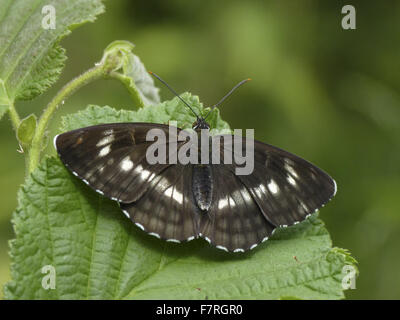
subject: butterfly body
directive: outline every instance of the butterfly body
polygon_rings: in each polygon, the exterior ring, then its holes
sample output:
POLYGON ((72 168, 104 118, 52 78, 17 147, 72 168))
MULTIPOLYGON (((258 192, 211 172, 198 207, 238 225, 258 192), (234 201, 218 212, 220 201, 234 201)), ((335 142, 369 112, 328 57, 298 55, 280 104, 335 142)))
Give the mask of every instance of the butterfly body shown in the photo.
POLYGON ((198 164, 193 166, 192 181, 192 185, 193 195, 197 205, 199 209, 203 211, 207 211, 210 207, 212 202, 213 188, 212 166, 205 164, 198 164))

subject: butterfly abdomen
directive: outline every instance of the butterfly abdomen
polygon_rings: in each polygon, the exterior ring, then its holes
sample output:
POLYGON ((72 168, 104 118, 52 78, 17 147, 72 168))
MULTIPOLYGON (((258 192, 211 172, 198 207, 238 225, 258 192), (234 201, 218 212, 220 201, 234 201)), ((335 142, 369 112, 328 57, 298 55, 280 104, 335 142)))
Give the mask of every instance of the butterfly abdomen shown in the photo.
POLYGON ((213 187, 212 170, 210 165, 200 164, 193 166, 192 182, 192 186, 193 194, 196 204, 200 210, 206 211, 210 208, 212 201, 213 187))

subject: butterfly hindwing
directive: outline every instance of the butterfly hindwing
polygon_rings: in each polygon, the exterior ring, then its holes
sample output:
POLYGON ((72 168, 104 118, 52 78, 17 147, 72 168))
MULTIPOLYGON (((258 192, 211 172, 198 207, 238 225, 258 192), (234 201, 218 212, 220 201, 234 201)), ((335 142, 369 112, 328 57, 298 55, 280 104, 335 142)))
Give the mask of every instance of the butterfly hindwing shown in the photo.
POLYGON ((193 183, 199 182, 192 179, 195 165, 185 165, 177 164, 169 167, 153 179, 147 192, 138 200, 130 204, 121 204, 121 209, 128 214, 132 221, 145 231, 154 236, 166 240, 179 242, 196 238, 201 236, 217 247, 227 251, 247 251, 269 237, 275 227, 266 220, 250 193, 247 189, 225 165, 211 165, 213 186, 212 203, 208 210, 201 210, 196 203, 193 192, 193 183))
POLYGON ((128 214, 132 221, 137 224, 140 228, 156 237, 166 240, 178 242, 195 239, 198 235, 198 227, 200 212, 193 199, 192 186, 192 165, 175 164, 170 166, 162 172, 150 182, 150 186, 147 192, 139 199, 135 202, 130 204, 121 204, 121 209, 128 214))
POLYGON ((265 219, 259 207, 248 189, 229 168, 229 166, 222 164, 212 165, 213 189, 212 204, 208 212, 203 212, 200 218, 200 232, 203 237, 218 248, 228 251, 243 252, 253 248, 271 235, 275 227, 265 219))

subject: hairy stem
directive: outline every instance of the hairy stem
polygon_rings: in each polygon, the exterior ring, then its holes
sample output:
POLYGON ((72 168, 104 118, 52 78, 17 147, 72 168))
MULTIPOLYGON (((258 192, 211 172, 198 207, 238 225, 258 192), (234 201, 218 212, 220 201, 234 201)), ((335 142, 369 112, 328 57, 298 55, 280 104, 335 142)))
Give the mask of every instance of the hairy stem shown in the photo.
POLYGON ((125 75, 115 71, 113 71, 109 73, 109 77, 118 80, 123 84, 125 85, 129 92, 135 106, 139 108, 141 108, 145 106, 144 102, 140 96, 139 92, 136 87, 131 85, 132 79, 126 76, 125 75))
POLYGON ((13 127, 16 133, 17 133, 18 128, 21 121, 19 115, 16 110, 13 102, 11 102, 10 101, 8 110, 13 127))
POLYGON ((57 94, 47 106, 38 122, 37 128, 33 137, 31 147, 28 156, 28 173, 30 173, 38 166, 42 149, 42 145, 47 127, 50 120, 59 105, 78 89, 93 81, 103 77, 105 74, 104 64, 99 64, 81 75, 75 78, 65 85, 57 94))

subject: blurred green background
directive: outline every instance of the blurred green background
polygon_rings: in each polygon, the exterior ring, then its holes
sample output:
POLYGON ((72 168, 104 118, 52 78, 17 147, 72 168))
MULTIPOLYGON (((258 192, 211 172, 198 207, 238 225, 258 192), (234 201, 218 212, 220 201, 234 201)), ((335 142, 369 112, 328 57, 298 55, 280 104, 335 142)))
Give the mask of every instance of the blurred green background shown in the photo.
MULTIPOLYGON (((101 58, 103 49, 112 41, 118 39, 129 40, 137 45, 135 52, 149 69, 157 73, 180 92, 187 91, 197 94, 206 106, 216 102, 238 81, 248 77, 254 80, 241 88, 221 107, 222 117, 229 122, 232 128, 254 128, 257 139, 280 147, 306 158, 330 173, 337 180, 338 192, 334 200, 321 210, 321 216, 331 233, 334 245, 349 249, 359 262, 360 275, 356 283, 356 289, 347 291, 346 297, 356 299, 400 299, 400 293, 400 93, 400 61, 399 57, 400 1, 350 1, 356 7, 357 30, 343 30, 341 26, 341 7, 350 2, 336 1, 153 1, 114 0, 106 2, 106 12, 93 24, 84 25, 62 41, 69 58, 62 77, 53 88, 33 101, 17 103, 17 108, 23 117, 33 112, 39 115, 44 106, 63 84, 90 67, 101 58)), ((8 240, 14 237, 10 220, 17 203, 16 193, 24 178, 24 158, 16 151, 18 147, 9 119, 5 116, 0 123, 1 150, 0 165, 0 285, 9 280, 8 240)), ((60 116, 83 108, 88 104, 109 105, 117 108, 134 109, 129 96, 121 84, 114 81, 99 81, 84 88, 73 96, 58 112, 52 123, 51 138, 60 123, 60 116)), ((171 94, 162 87, 162 99, 171 99, 171 94)), ((50 146, 48 152, 55 154, 50 146)))

